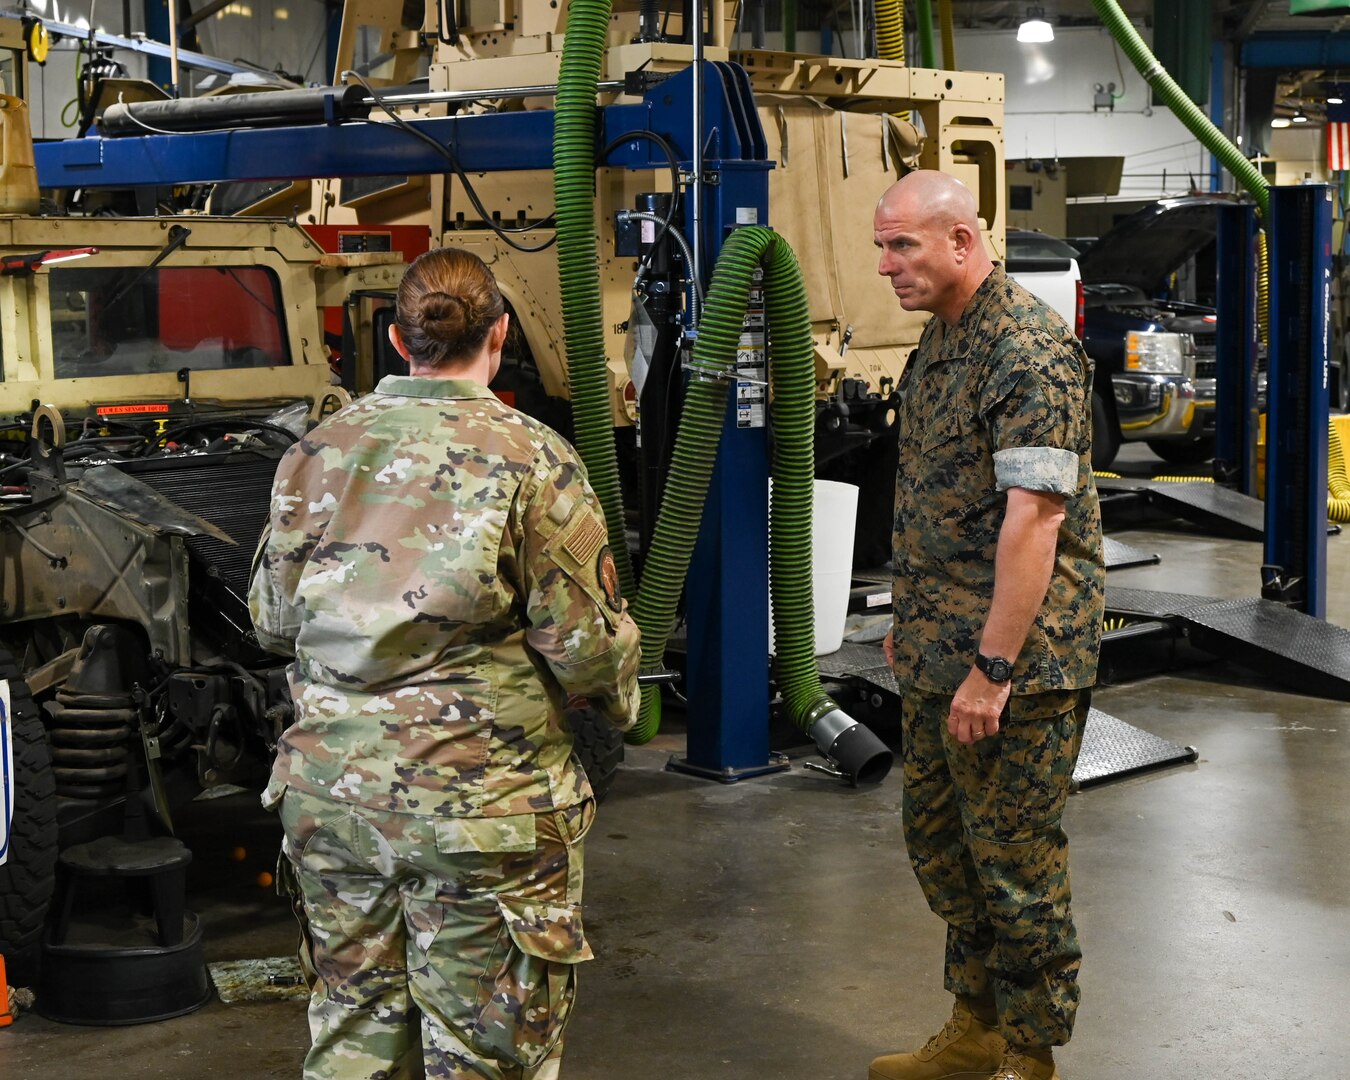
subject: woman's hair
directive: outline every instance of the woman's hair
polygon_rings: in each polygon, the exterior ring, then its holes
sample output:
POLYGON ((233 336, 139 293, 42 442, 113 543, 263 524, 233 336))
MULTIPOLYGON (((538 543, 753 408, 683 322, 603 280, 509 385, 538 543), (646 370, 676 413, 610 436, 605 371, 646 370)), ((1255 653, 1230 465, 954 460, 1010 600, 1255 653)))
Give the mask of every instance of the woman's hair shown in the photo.
POLYGON ((439 367, 472 358, 482 346, 491 328, 506 309, 492 273, 478 256, 460 249, 441 248, 431 250, 418 257, 405 273, 397 292, 396 322, 404 343, 412 358, 422 366, 439 367))

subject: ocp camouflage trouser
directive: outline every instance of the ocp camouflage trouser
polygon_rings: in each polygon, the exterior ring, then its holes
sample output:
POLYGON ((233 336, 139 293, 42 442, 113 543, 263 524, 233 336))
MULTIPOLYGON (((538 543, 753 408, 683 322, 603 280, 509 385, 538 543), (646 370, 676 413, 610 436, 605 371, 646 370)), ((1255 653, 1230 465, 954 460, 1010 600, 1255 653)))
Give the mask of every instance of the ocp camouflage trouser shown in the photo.
POLYGON ((381 812, 289 789, 279 808, 284 831, 283 851, 303 900, 306 964, 316 976, 308 1012, 312 1044, 303 1068, 306 1080, 391 1080, 424 1076, 444 1080, 556 1080, 562 1056, 562 1033, 574 1001, 576 964, 591 957, 581 924, 582 840, 595 814, 593 801, 561 811, 510 817, 442 819, 381 812))
POLYGON ((948 923, 945 971, 945 988, 959 996, 993 1002, 1003 1036, 1016 1048, 1043 1049, 1068 1042, 1080 994, 1077 980, 1081 954, 1071 913, 1067 839, 1060 825, 1088 711, 1089 693, 1076 691, 1012 698, 998 735, 967 746, 958 742, 946 728, 951 698, 912 692, 905 699, 903 730, 903 824, 911 863, 931 909, 948 923))

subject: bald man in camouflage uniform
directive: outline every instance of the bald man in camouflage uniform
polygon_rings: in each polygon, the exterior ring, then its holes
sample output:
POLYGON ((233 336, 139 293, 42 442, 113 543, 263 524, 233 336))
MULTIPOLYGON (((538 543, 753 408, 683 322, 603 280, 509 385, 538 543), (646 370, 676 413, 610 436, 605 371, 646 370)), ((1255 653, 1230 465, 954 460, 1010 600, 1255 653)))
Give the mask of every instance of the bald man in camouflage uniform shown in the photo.
POLYGON ((581 922, 582 840, 593 819, 593 797, 562 714, 568 695, 584 695, 620 729, 637 719, 638 633, 619 594, 601 511, 570 446, 550 429, 506 406, 474 380, 389 376, 374 391, 325 421, 284 456, 274 481, 271 529, 260 547, 250 599, 258 637, 268 648, 295 656, 290 672, 297 717, 282 737, 266 803, 280 809, 289 859, 308 914, 308 961, 317 980, 309 1007, 312 1041, 304 1075, 325 1080, 408 1077, 550 1080, 556 1076, 579 963, 592 957, 581 922))
POLYGON ((873 221, 881 265, 904 309, 933 312, 907 376, 901 417, 894 556, 894 625, 887 646, 904 695, 903 822, 911 863, 931 908, 948 923, 944 986, 956 997, 951 1020, 920 1051, 880 1056, 871 1065, 870 1080, 930 1080, 960 1076, 1015 1080, 1058 1079, 1051 1048, 1068 1042, 1079 997, 1077 979, 1081 954, 1071 914, 1067 843, 1061 822, 1095 679, 1104 603, 1100 516, 1090 465, 1092 364, 1063 320, 992 264, 982 244, 975 199, 959 180, 922 170, 908 175, 883 195, 873 221))

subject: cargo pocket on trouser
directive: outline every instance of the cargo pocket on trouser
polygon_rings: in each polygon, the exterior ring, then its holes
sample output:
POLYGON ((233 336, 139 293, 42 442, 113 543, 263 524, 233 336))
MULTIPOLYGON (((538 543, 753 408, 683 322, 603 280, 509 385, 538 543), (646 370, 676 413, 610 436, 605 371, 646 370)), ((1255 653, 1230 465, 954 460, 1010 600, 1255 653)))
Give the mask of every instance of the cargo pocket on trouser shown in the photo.
POLYGON ((576 994, 576 965, 593 957, 585 940, 579 909, 574 905, 547 904, 527 898, 498 895, 496 899, 505 924, 494 957, 480 984, 483 996, 471 1033, 471 1046, 484 1055, 530 1069, 543 1061, 559 1040, 569 1018, 576 994))

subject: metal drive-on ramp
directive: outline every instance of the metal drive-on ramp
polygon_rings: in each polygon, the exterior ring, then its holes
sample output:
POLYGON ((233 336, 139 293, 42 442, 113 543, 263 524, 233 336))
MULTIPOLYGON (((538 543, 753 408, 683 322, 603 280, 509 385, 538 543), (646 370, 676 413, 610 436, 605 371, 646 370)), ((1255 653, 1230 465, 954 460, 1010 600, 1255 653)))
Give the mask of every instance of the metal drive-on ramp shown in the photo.
MULTIPOLYGON (((1142 501, 1145 506, 1162 514, 1183 519, 1230 538, 1262 541, 1265 536, 1265 504, 1260 500, 1218 484, 1203 482, 1160 482, 1130 478, 1121 479, 1097 477, 1096 483, 1102 502, 1103 519, 1116 517, 1114 508, 1128 501, 1142 501)), ((1328 526, 1328 534, 1340 533, 1339 526, 1328 526)))
MULTIPOLYGON (((1167 765, 1194 761, 1199 756, 1195 748, 1180 746, 1131 725, 1093 707, 1087 719, 1082 745, 1073 776, 1073 789, 1078 790, 1112 779, 1167 765)), ((846 643, 838 651, 817 658, 821 678, 840 680, 861 689, 874 688, 898 698, 900 689, 880 646, 846 643)))
POLYGON ((1249 668, 1305 694, 1339 700, 1350 700, 1350 631, 1275 602, 1257 598, 1231 600, 1108 586, 1105 600, 1108 616, 1180 623, 1194 647, 1249 668))

